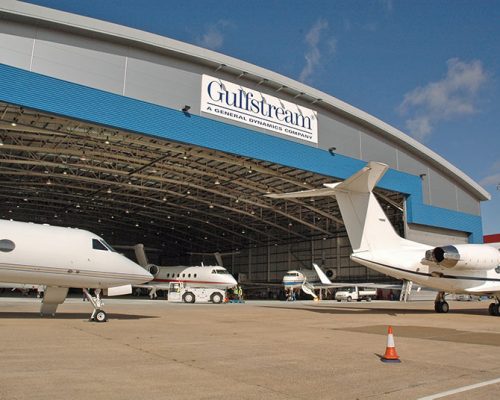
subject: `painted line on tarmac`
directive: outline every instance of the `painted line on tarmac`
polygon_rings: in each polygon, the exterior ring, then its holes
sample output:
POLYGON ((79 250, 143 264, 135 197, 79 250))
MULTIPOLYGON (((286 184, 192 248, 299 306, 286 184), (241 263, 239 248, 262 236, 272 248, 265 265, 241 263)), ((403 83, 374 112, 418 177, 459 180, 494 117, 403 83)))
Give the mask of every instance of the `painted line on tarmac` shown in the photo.
POLYGON ((466 386, 451 390, 424 397, 417 399, 420 400, 431 400, 436 399, 463 392, 490 385, 498 383, 500 383, 500 378, 499 378, 487 381, 476 384, 466 386))

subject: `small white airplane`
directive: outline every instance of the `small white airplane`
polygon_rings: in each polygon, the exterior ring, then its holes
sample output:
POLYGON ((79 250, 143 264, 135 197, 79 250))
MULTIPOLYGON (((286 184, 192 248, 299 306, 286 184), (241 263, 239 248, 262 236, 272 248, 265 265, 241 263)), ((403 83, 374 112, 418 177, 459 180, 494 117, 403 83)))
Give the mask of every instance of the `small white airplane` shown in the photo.
POLYGON ((389 167, 379 162, 371 162, 362 169, 341 183, 324 184, 325 188, 282 194, 271 194, 266 196, 273 198, 293 198, 323 196, 336 196, 353 250, 351 259, 362 265, 396 278, 415 282, 422 286, 433 288, 439 290, 435 302, 435 311, 439 313, 449 312, 449 306, 445 299, 446 293, 451 293, 494 296, 495 302, 490 304, 489 311, 490 315, 500 316, 500 244, 465 244, 434 247, 401 238, 395 231, 374 195, 372 191, 389 167))
POLYGON ((213 288, 226 289, 235 287, 239 284, 230 273, 225 268, 220 265, 210 266, 159 266, 149 263, 144 248, 144 244, 138 244, 133 247, 139 264, 153 276, 153 280, 148 283, 140 285, 132 285, 135 287, 148 289, 151 298, 155 297, 157 290, 163 290, 168 291, 171 282, 183 282, 186 287, 199 288, 213 288))
POLYGON ((77 229, 4 220, 0 220, 0 281, 18 284, 42 285, 46 287, 40 311, 41 315, 55 315, 58 305, 64 302, 69 288, 81 288, 94 308, 91 319, 100 322, 106 321, 107 317, 102 308, 103 304, 100 295, 103 288, 105 295, 113 296, 131 293, 133 284, 147 282, 153 278, 151 274, 135 263, 119 254, 100 237, 88 231, 77 229), (89 292, 89 288, 95 289, 93 297, 89 292))
POLYGON ((313 263, 314 270, 291 270, 286 273, 283 278, 282 283, 285 289, 301 289, 306 293, 311 295, 314 299, 318 299, 314 291, 320 289, 340 288, 360 286, 368 288, 379 289, 394 289, 401 290, 402 284, 392 284, 361 283, 343 282, 332 282, 323 271, 316 263, 313 263))

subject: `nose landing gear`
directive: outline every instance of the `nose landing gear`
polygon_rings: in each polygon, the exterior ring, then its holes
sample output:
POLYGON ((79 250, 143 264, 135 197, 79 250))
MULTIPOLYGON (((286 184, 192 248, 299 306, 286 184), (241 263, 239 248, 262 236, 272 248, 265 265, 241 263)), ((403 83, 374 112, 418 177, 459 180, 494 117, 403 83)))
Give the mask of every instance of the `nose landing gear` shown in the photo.
POLYGON ((107 322, 107 316, 105 312, 101 308, 104 304, 100 297, 101 289, 94 289, 95 296, 92 296, 86 288, 82 290, 94 308, 89 321, 102 322, 107 322))

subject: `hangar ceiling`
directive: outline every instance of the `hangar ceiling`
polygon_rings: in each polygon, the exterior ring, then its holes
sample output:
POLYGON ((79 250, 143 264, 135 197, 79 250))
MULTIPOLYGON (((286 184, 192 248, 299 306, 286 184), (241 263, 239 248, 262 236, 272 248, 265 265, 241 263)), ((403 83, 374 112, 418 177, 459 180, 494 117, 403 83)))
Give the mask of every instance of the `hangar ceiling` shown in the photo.
MULTIPOLYGON (((333 180, 329 177, 268 162, 96 125, 0 103, 0 218, 90 229, 115 245, 142 243, 160 249, 165 256, 177 256, 191 251, 202 252, 225 251, 272 244, 291 243, 346 234, 336 202, 333 198, 274 200, 263 197, 267 193, 313 189, 333 180)), ((402 230, 403 198, 401 194, 378 190, 377 196, 397 229, 402 230)))

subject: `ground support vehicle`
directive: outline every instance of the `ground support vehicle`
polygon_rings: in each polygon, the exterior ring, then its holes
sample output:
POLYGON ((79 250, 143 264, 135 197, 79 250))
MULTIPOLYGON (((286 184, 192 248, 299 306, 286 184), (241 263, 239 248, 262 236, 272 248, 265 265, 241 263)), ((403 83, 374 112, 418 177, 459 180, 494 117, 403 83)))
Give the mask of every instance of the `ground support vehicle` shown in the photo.
POLYGON ((355 286, 349 287, 341 288, 337 291, 335 295, 335 299, 339 302, 343 300, 350 302, 354 300, 357 301, 361 301, 363 300, 370 301, 375 298, 377 294, 375 289, 366 288, 355 286))
POLYGON ((168 302, 201 303, 207 303, 209 302, 219 304, 223 302, 225 298, 225 290, 216 288, 200 288, 186 287, 183 282, 170 282, 168 293, 168 302))

